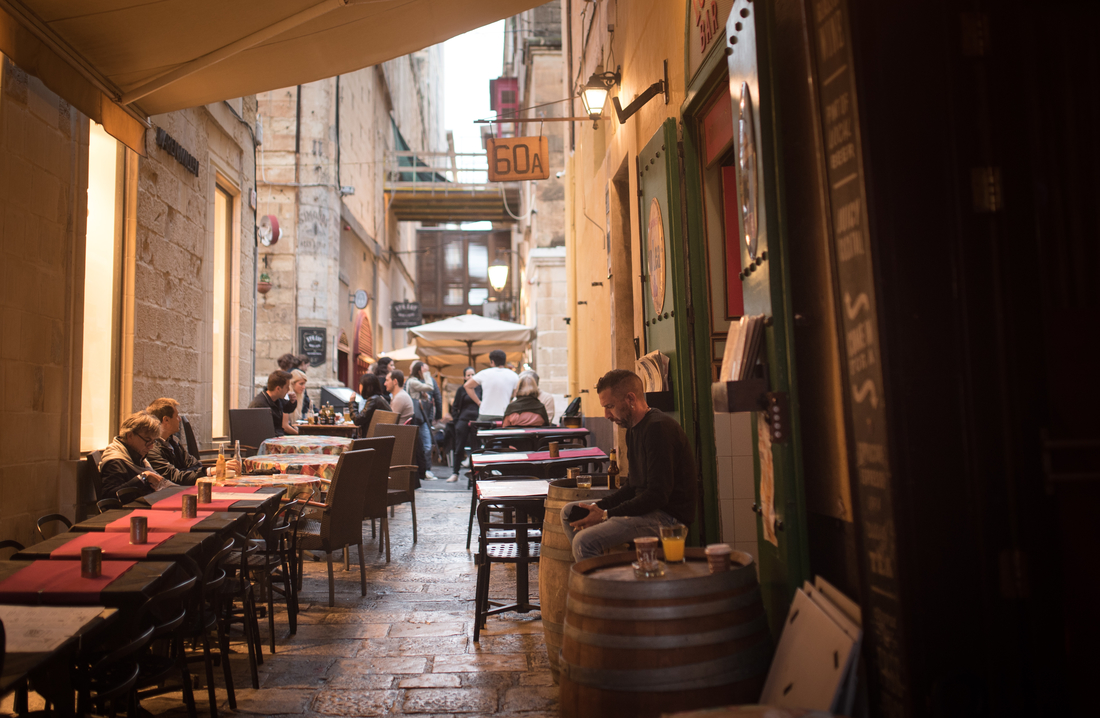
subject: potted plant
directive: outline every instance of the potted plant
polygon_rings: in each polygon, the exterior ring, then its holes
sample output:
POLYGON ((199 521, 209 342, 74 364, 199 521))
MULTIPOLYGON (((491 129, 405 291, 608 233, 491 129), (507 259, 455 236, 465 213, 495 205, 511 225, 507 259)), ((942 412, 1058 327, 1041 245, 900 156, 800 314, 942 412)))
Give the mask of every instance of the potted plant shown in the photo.
POLYGON ((272 285, 269 274, 263 271, 260 275, 257 287, 258 292, 262 295, 266 295, 272 288, 272 285))

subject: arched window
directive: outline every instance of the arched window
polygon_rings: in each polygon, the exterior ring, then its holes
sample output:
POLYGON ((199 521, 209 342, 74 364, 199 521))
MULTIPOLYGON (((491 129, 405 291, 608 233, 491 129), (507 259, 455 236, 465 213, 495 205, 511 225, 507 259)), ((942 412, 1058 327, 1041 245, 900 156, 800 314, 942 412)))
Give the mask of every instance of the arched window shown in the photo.
POLYGON ((353 349, 353 355, 355 359, 358 373, 368 372, 373 361, 373 344, 372 329, 369 315, 365 309, 360 311, 356 319, 355 334, 353 349))

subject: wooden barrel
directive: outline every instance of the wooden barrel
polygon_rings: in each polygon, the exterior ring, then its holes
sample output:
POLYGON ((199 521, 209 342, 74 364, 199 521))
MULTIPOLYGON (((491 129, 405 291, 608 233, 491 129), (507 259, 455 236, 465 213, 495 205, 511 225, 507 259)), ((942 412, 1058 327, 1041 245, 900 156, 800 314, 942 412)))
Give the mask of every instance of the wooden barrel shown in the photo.
POLYGON ((575 480, 567 479, 551 480, 545 505, 545 515, 540 549, 539 576, 540 609, 549 661, 554 682, 558 681, 558 664, 563 632, 563 626, 569 571, 574 562, 571 545, 568 541, 560 520, 560 512, 566 504, 576 501, 597 501, 610 493, 606 486, 589 489, 577 489, 575 480))
POLYGON ((732 570, 710 575, 703 549, 686 549, 686 563, 667 565, 664 578, 636 579, 631 564, 636 557, 631 553, 609 554, 575 563, 570 572, 560 665, 560 708, 564 718, 619 716, 640 717, 725 705, 758 702, 773 650, 752 556, 734 551, 732 570))

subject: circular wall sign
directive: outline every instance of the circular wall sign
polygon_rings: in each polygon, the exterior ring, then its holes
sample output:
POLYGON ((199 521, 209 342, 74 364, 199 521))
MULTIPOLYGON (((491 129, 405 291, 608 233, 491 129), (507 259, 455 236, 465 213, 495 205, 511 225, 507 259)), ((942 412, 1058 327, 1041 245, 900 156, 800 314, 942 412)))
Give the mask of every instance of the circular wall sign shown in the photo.
POLYGON ((741 224, 743 237, 750 259, 755 260, 757 253, 758 225, 758 180, 753 111, 750 90, 747 83, 742 83, 739 103, 737 185, 738 201, 741 211, 741 224))
POLYGON ((354 304, 357 309, 364 309, 368 303, 368 293, 364 290, 360 289, 355 292, 354 299, 354 304))
POLYGON ((666 248, 661 209, 657 198, 653 198, 650 205, 649 211, 647 236, 648 240, 648 265, 650 276, 650 287, 655 313, 659 315, 663 312, 665 300, 666 280, 666 248))

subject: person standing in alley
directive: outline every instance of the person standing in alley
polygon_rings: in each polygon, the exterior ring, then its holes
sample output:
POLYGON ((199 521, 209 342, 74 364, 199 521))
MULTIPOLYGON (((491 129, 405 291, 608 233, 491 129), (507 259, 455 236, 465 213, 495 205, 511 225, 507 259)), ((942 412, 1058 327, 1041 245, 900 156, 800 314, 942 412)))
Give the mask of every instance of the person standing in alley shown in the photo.
POLYGON ((518 377, 515 372, 505 368, 506 354, 500 349, 489 352, 489 356, 491 367, 477 373, 463 384, 467 393, 479 408, 478 421, 503 421, 504 412, 518 383, 518 377), (480 396, 476 393, 478 387, 483 388, 480 396))
POLYGON ((435 476, 430 469, 430 460, 433 445, 431 432, 432 424, 441 410, 441 396, 427 365, 418 360, 411 366, 411 376, 406 380, 405 388, 414 402, 414 415, 413 420, 418 426, 418 439, 421 445, 422 454, 428 465, 421 467, 421 479, 436 480, 435 476))

